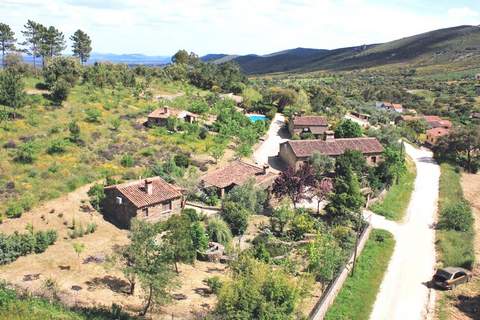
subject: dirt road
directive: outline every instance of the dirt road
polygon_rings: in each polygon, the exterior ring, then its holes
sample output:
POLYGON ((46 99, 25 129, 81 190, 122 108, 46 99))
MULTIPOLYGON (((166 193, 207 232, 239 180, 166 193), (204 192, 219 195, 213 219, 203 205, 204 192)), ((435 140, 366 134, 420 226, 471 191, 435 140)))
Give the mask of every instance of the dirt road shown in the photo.
POLYGON ((272 121, 268 132, 265 140, 255 151, 253 157, 255 162, 259 164, 269 164, 272 168, 277 169, 281 168, 281 164, 277 157, 279 150, 279 144, 288 140, 288 135, 283 128, 285 119, 283 115, 279 113, 277 113, 272 121))
POLYGON ((414 148, 414 147, 406 144, 406 152, 415 160, 417 171, 417 177, 415 183, 415 188, 408 209, 405 221, 399 224, 375 215, 371 216, 373 227, 385 229, 393 233, 396 239, 396 246, 376 300, 370 319, 375 320, 406 320, 427 319, 431 318, 434 305, 434 292, 425 285, 431 278, 435 263, 435 248, 434 244, 435 236, 432 226, 437 208, 440 168, 433 160, 431 152, 414 148))

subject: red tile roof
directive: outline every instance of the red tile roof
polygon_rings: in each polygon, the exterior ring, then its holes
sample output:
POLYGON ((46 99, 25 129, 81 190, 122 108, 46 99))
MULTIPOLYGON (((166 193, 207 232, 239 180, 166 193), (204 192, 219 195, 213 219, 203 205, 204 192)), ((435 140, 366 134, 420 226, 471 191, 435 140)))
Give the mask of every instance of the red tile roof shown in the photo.
POLYGON ((182 196, 181 191, 176 187, 168 183, 159 177, 155 177, 147 179, 152 182, 152 190, 151 194, 148 194, 145 186, 145 180, 139 180, 105 187, 105 189, 116 189, 121 193, 138 208, 146 207, 170 200, 178 198, 182 196))
POLYGON ((328 126, 328 121, 326 117, 320 116, 298 116, 300 117, 296 117, 292 120, 294 125, 305 126, 328 126))
POLYGON ((394 104, 396 103, 392 104, 392 108, 396 110, 403 110, 403 108, 402 104, 394 104))
POLYGON ((251 178, 255 178, 257 183, 262 183, 270 178, 273 174, 269 173, 265 173, 264 168, 241 161, 235 161, 224 167, 219 169, 205 175, 201 180, 208 186, 214 186, 218 188, 224 188, 233 185, 241 185, 251 178))
POLYGON ((426 131, 427 136, 432 137, 439 137, 447 135, 450 131, 451 130, 441 127, 437 127, 439 128, 433 128, 426 131))
POLYGON ((193 117, 197 117, 199 115, 183 110, 174 109, 167 107, 163 107, 155 110, 151 112, 148 116, 148 118, 162 118, 164 119, 170 117, 180 117, 178 116, 185 117, 183 116, 189 115, 193 117))
POLYGON ((286 142, 291 148, 297 158, 310 157, 316 151, 329 156, 337 156, 342 154, 347 150, 356 150, 361 152, 364 154, 371 154, 383 152, 383 147, 376 138, 365 138, 350 138, 336 139, 328 141, 318 140, 293 140, 286 142))

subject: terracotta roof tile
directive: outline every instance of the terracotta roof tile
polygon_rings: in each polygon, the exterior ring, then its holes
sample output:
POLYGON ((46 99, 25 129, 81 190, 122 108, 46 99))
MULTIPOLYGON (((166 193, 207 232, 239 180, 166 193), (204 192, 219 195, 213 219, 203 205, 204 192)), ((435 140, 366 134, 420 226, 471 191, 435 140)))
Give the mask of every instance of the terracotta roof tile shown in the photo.
POLYGON ((181 197, 182 195, 181 191, 174 186, 168 183, 159 177, 152 178, 149 178, 152 184, 152 193, 148 195, 145 185, 145 180, 141 180, 105 187, 107 189, 113 189, 115 188, 129 200, 138 208, 140 208, 156 204, 181 197))
POLYGON ((307 126, 328 126, 328 121, 326 117, 320 116, 299 116, 301 117, 296 117, 292 120, 294 125, 307 126))
POLYGON ((447 135, 450 131, 451 130, 441 127, 437 127, 439 128, 433 128, 426 131, 427 136, 434 137, 439 137, 447 135))
POLYGON ((198 117, 198 115, 184 110, 173 109, 168 107, 163 107, 155 110, 151 112, 148 116, 150 118, 162 118, 164 119, 170 117, 184 117, 187 115, 189 115, 193 117, 198 117))
POLYGON ((330 141, 316 140, 299 140, 286 142, 291 148, 296 156, 300 158, 303 157, 310 157, 316 150, 322 154, 330 156, 337 156, 342 154, 347 150, 356 150, 366 154, 383 152, 383 147, 376 138, 345 138, 343 139, 335 139, 330 141))
POLYGON ((231 185, 241 185, 246 182, 250 178, 255 178, 259 184, 270 175, 264 173, 264 169, 260 167, 240 161, 235 161, 224 167, 219 169, 205 175, 201 180, 208 186, 214 186, 218 188, 223 188, 227 187, 231 185))

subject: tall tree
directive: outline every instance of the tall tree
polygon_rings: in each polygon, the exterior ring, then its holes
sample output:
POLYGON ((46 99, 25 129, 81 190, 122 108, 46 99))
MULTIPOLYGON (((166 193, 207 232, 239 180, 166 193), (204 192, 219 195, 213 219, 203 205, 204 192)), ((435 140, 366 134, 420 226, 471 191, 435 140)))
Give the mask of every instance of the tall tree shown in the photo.
POLYGON ((292 202, 295 208, 298 202, 305 198, 305 192, 307 187, 312 187, 315 183, 315 176, 314 171, 312 167, 309 163, 304 163, 299 169, 295 170, 295 168, 291 167, 281 173, 279 177, 277 177, 273 185, 272 190, 276 197, 281 198, 285 196, 288 196, 292 202))
POLYGON ((9 25, 2 23, 0 23, 0 49, 2 52, 2 66, 5 67, 5 55, 10 51, 14 50, 15 48, 15 44, 16 40, 14 36, 14 32, 11 29, 9 25))
POLYGON ((43 29, 41 34, 41 38, 40 53, 42 57, 42 65, 45 66, 45 58, 52 58, 61 54, 62 51, 66 48, 64 34, 53 26, 43 29))
POLYGON ((13 115, 15 118, 15 110, 25 105, 25 101, 24 84, 22 79, 20 75, 13 70, 8 69, 0 74, 0 103, 13 109, 13 115))
POLYGON ((92 50, 91 43, 91 39, 86 33, 79 29, 69 38, 73 41, 72 47, 73 49, 73 55, 79 58, 80 61, 82 65, 87 61, 90 56, 90 54, 92 50))
POLYGON ((361 137, 363 133, 362 134, 362 129, 360 125, 357 123, 349 119, 344 119, 337 127, 335 130, 335 138, 352 138, 361 137))
POLYGON ((23 37, 24 35, 25 41, 21 44, 26 47, 24 52, 32 56, 33 60, 34 68, 36 68, 36 58, 40 56, 40 48, 41 44, 42 36, 46 28, 42 24, 35 22, 29 19, 24 26, 25 30, 22 31, 23 37))
POLYGON ((177 284, 174 279, 175 275, 165 253, 167 248, 163 242, 159 240, 157 226, 147 222, 134 219, 132 224, 130 237, 131 241, 128 247, 124 249, 128 257, 123 261, 127 262, 123 270, 125 275, 130 279, 138 279, 145 294, 145 301, 140 315, 144 316, 151 308, 157 305, 162 305, 170 300, 170 289, 177 284))
POLYGON ((361 193, 360 184, 356 175, 351 166, 348 166, 342 169, 342 175, 336 174, 337 178, 335 180, 334 188, 330 198, 330 202, 326 207, 326 212, 333 223, 346 224, 353 222, 355 218, 354 214, 360 214, 362 205, 363 205, 365 200, 361 193))
POLYGON ((186 215, 174 215, 167 220, 166 225, 166 232, 164 236, 164 239, 167 245, 169 255, 174 264, 176 273, 179 274, 178 266, 178 262, 193 263, 196 257, 196 251, 192 237, 191 226, 191 222, 186 215))

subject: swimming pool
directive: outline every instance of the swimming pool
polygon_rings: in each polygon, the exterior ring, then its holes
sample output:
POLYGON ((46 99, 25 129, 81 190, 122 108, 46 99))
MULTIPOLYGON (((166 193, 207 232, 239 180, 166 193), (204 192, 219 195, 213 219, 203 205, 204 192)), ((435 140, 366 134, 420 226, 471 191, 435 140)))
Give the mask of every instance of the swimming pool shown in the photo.
POLYGON ((251 114, 246 116, 253 122, 261 121, 265 121, 267 119, 265 115, 257 114, 251 114))

